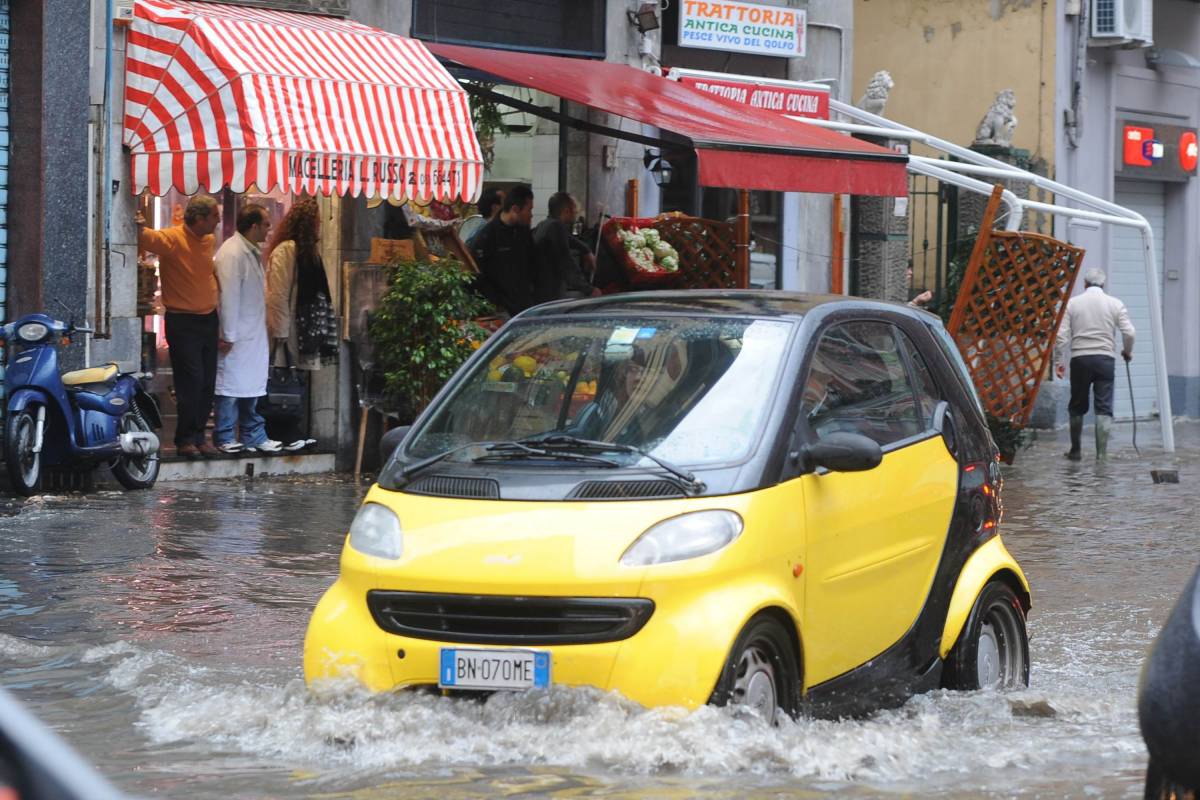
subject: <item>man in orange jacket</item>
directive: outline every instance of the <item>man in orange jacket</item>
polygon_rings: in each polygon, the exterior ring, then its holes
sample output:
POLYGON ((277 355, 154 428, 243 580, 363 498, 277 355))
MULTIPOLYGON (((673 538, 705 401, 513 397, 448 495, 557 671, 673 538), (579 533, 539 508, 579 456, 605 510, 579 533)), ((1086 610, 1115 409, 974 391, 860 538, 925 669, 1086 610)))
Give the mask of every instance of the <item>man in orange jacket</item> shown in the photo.
POLYGON ((139 249, 158 255, 162 297, 165 308, 165 329, 173 375, 177 412, 175 443, 180 455, 189 458, 217 456, 220 452, 206 438, 206 425, 213 406, 218 355, 218 287, 214 267, 214 232, 221 219, 219 205, 210 195, 199 195, 189 200, 182 224, 161 230, 143 229, 145 221, 140 212, 136 217, 139 249))

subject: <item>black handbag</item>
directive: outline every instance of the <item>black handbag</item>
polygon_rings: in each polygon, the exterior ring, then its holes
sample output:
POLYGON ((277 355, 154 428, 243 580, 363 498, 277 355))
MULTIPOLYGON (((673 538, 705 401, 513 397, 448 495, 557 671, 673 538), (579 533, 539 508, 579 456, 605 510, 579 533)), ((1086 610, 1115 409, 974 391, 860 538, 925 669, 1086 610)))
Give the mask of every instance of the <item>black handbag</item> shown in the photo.
POLYGON ((318 292, 311 302, 299 305, 296 311, 295 322, 299 352, 306 355, 316 354, 325 357, 336 355, 338 351, 336 316, 328 296, 323 292, 318 292))
POLYGON ((257 410, 265 418, 279 418, 284 417, 299 418, 302 413, 304 394, 306 388, 305 373, 297 369, 292 360, 290 349, 284 343, 286 366, 276 366, 276 351, 279 341, 272 346, 267 383, 266 394, 258 403, 257 410))

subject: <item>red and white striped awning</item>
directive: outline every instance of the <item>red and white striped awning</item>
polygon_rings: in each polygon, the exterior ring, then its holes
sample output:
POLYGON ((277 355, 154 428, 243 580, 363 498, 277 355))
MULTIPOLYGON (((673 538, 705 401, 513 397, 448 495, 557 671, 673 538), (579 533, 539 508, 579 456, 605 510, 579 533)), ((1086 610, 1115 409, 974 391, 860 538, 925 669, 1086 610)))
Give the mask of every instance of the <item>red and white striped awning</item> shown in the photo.
POLYGON ((250 189, 376 197, 474 201, 484 176, 481 152, 473 131, 467 94, 420 42, 342 19, 211 3, 158 0, 137 0, 127 43, 124 142, 132 152, 133 191, 161 195, 174 188, 186 194, 229 188, 238 193, 250 189))

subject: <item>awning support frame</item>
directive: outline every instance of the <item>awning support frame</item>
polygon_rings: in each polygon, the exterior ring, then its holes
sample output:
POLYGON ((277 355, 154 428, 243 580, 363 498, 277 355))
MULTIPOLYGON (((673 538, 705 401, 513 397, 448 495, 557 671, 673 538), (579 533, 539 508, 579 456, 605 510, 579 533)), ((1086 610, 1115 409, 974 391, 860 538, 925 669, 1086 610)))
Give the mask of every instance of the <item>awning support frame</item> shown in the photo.
POLYGON ((902 124, 868 112, 843 102, 831 99, 830 109, 858 122, 854 123, 793 117, 808 124, 848 132, 916 141, 943 153, 963 159, 966 163, 910 155, 907 168, 912 173, 929 175, 983 194, 982 183, 957 173, 965 173, 1027 181, 1055 195, 1067 198, 1095 210, 1089 211, 1060 205, 1005 197, 1011 211, 1005 229, 1018 231, 1025 209, 1034 210, 1054 215, 1136 228, 1141 232, 1150 315, 1152 348, 1155 365, 1161 436, 1164 452, 1174 452, 1175 448, 1160 294, 1154 252, 1154 231, 1142 215, 1111 202, 902 124))

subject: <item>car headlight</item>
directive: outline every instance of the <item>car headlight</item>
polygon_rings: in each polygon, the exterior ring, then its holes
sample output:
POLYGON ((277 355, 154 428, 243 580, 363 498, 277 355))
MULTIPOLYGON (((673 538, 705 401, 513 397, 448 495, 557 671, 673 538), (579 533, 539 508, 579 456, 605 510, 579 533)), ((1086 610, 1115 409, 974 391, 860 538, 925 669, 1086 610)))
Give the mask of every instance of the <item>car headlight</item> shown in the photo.
POLYGON ((743 520, 736 512, 725 510, 707 510, 684 514, 658 523, 644 532, 622 555, 620 563, 626 566, 642 566, 684 560, 706 555, 721 549, 735 540, 743 530, 743 520))
POLYGON ((45 338, 48 333, 48 327, 41 323, 28 323, 17 328, 18 337, 27 342, 35 342, 45 338))
POLYGON ((361 553, 388 559, 398 559, 402 552, 402 533, 399 519, 391 510, 380 504, 368 502, 360 508, 351 525, 349 535, 349 542, 351 547, 361 553))

